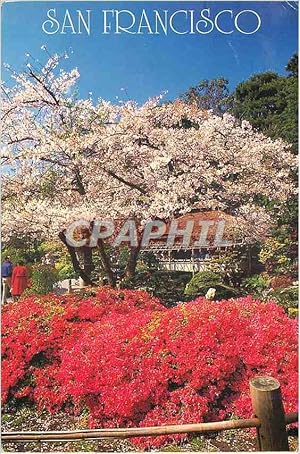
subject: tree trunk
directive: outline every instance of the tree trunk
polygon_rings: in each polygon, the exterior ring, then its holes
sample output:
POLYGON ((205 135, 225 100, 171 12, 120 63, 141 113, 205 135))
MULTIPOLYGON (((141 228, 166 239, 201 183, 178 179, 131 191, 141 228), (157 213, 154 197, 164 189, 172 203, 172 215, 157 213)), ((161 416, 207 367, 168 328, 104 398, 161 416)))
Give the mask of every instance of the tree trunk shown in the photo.
POLYGON ((91 279, 91 274, 94 269, 93 261, 92 256, 92 249, 88 247, 85 247, 83 250, 83 269, 86 275, 91 279))
POLYGON ((248 263, 247 272, 248 276, 251 276, 252 270, 252 254, 251 247, 249 244, 247 247, 247 259, 248 263))
POLYGON ((140 250, 140 245, 139 245, 136 247, 131 248, 128 261, 125 272, 125 277, 126 279, 130 279, 134 277, 135 276, 137 261, 140 250))
POLYGON ((89 255, 93 252, 90 250, 90 251, 86 253, 86 259, 83 270, 81 267, 76 253, 76 249, 74 247, 70 246, 66 240, 65 233, 60 231, 59 236, 60 240, 63 242, 69 252, 73 267, 75 272, 79 274, 79 275, 83 280, 86 285, 94 286, 97 284, 91 280, 91 274, 90 276, 91 268, 91 255, 89 255), (90 258, 90 263, 88 258, 88 257, 90 258), (87 265, 88 263, 89 261, 89 265, 87 265))
POLYGON ((98 247, 103 267, 107 276, 109 284, 113 287, 115 287, 116 283, 116 278, 115 274, 112 269, 110 260, 108 255, 106 254, 103 240, 99 240, 98 243, 98 247))

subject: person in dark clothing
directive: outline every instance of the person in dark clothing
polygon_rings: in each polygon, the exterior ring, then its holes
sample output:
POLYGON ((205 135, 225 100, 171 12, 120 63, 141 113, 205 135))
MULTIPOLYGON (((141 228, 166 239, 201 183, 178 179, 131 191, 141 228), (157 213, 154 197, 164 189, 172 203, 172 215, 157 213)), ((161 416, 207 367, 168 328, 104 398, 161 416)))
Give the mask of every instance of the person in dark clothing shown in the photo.
POLYGON ((11 280, 13 269, 13 265, 9 257, 5 257, 4 261, 1 266, 1 273, 2 293, 2 303, 5 303, 9 294, 11 286, 11 280))

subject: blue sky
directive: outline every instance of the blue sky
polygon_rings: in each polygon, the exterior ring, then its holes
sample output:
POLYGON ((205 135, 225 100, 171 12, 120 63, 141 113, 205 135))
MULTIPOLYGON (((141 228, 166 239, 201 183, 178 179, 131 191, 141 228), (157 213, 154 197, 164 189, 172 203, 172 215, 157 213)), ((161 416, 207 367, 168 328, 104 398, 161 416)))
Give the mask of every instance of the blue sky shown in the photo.
MULTIPOLYGON (((111 100, 131 98, 141 102, 166 90, 168 91, 167 98, 173 99, 201 80, 222 76, 229 79, 231 88, 255 73, 271 70, 284 74, 284 68, 289 58, 297 49, 297 11, 294 3, 290 2, 159 2, 144 3, 122 2, 42 2, 5 3, 2 7, 2 63, 8 63, 19 71, 26 60, 25 54, 28 52, 41 61, 45 60, 45 54, 40 47, 45 44, 51 53, 68 51, 72 47, 73 53, 70 59, 66 61, 67 68, 78 67, 81 75, 79 86, 80 96, 85 97, 91 92, 95 98, 100 97, 111 100), (161 10, 167 9, 171 12, 181 9, 197 10, 210 7, 212 15, 223 9, 231 9, 236 12, 246 9, 253 9, 261 16, 262 24, 260 30, 253 35, 243 35, 237 32, 227 36, 214 31, 206 35, 124 35, 101 35, 100 14, 101 9, 129 9, 138 14, 143 7, 150 13, 153 8, 161 10), (67 7, 72 14, 78 9, 92 9, 91 35, 65 34, 46 35, 42 29, 42 24, 47 18, 46 13, 51 8, 56 8, 58 18, 61 19, 67 7)), ((9 76, 5 69, 2 74, 4 81, 9 76)), ((249 26, 244 19, 243 27, 249 26)), ((225 20, 224 28, 229 25, 225 20)))

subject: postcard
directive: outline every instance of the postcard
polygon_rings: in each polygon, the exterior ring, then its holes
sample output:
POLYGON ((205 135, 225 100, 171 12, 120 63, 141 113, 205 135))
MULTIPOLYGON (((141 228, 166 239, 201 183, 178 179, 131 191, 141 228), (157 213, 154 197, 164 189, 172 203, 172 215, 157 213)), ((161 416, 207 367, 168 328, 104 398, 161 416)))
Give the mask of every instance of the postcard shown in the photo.
POLYGON ((298 329, 297 164, 298 142, 298 2, 277 0, 145 1, 101 1, 3 0, 1 7, 2 230, 1 291, 2 335, 2 452, 237 452, 298 450, 298 329))

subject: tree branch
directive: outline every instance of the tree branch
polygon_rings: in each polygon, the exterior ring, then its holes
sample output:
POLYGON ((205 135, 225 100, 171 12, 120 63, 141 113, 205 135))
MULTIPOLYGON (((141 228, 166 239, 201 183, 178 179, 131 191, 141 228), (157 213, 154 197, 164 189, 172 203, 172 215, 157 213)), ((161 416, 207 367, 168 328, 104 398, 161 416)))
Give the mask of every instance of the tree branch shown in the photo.
POLYGON ((110 170, 105 170, 107 173, 109 175, 116 179, 120 182, 129 187, 137 190, 144 195, 148 193, 142 188, 138 185, 134 183, 132 183, 126 180, 122 177, 118 175, 114 172, 110 170))

